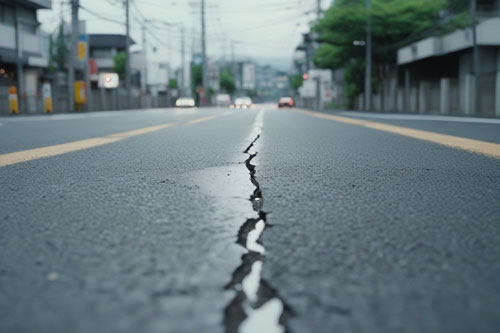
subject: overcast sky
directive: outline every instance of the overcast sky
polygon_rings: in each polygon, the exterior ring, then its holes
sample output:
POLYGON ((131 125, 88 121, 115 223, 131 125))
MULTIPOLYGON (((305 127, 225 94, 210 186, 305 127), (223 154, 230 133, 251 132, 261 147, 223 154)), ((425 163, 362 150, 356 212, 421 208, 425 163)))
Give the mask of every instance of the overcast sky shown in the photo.
MULTIPOLYGON (((307 31, 309 23, 315 18, 317 0, 206 0, 207 54, 213 59, 225 56, 228 61, 231 57, 231 41, 234 42, 236 59, 249 58, 262 62, 267 62, 285 69, 290 66, 294 48, 300 42, 302 33, 307 31)), ((131 35, 136 43, 132 50, 142 48, 141 26, 145 24, 147 31, 146 35, 150 60, 170 61, 174 66, 180 65, 180 26, 169 27, 160 22, 180 23, 184 26, 185 32, 186 54, 190 56, 193 46, 197 50, 201 50, 201 0, 131 0, 130 10, 131 16, 131 35)), ((81 8, 79 12, 80 19, 87 21, 87 33, 125 33, 124 19, 125 13, 122 0, 80 0, 81 8)), ((57 28, 62 13, 66 21, 70 21, 70 8, 68 0, 52 0, 52 10, 38 10, 38 17, 44 30, 51 32, 57 28)), ((322 0, 322 8, 326 9, 332 0, 322 0)))

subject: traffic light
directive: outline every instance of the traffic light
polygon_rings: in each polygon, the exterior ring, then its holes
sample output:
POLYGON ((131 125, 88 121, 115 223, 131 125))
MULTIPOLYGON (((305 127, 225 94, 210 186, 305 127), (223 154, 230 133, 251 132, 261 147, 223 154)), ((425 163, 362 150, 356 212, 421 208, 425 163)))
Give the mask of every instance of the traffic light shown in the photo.
POLYGON ((309 76, 308 73, 304 73, 302 76, 303 80, 308 80, 309 76))

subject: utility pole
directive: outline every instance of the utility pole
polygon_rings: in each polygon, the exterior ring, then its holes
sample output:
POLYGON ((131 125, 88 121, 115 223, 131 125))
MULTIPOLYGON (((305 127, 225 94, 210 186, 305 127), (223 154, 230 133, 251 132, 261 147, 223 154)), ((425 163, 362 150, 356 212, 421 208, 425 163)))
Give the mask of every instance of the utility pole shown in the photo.
POLYGON ((234 44, 234 40, 232 40, 230 41, 231 45, 231 69, 233 77, 234 80, 235 74, 235 61, 234 44))
POLYGON ((235 86, 236 89, 235 90, 237 91, 239 85, 237 75, 237 69, 235 57, 235 52, 234 48, 235 46, 235 42, 234 40, 230 40, 231 46, 231 72, 235 86))
POLYGON ((372 59, 372 43, 371 10, 371 0, 366 0, 366 12, 367 16, 366 23, 366 56, 365 79, 365 111, 371 111, 371 99, 372 95, 371 86, 372 59))
POLYGON ((475 0, 470 0, 470 5, 471 27, 472 32, 473 54, 473 74, 477 77, 479 70, 479 53, 477 41, 476 17, 477 7, 477 1, 475 0))
POLYGON ((24 101, 23 99, 24 95, 24 84, 22 54, 23 54, 22 49, 22 42, 20 13, 19 7, 15 6, 15 31, 16 45, 17 57, 16 61, 17 83, 18 105, 18 109, 19 113, 23 113, 24 101))
MULTIPOLYGON (((169 71, 172 66, 171 65, 171 28, 170 24, 168 24, 166 25, 167 33, 167 61, 169 69, 169 71)), ((168 72, 168 78, 171 78, 171 74, 172 73, 168 72)), ((168 82, 167 83, 168 85, 168 82)))
POLYGON ((143 22, 142 29, 142 45, 143 49, 144 65, 144 91, 147 95, 148 89, 148 66, 147 53, 146 34, 146 28, 144 23, 143 22))
POLYGON ((480 74, 479 63, 479 50, 477 40, 476 14, 477 10, 477 0, 470 0, 470 7, 471 25, 473 50, 472 77, 472 81, 470 87, 471 91, 467 93, 471 96, 469 106, 468 104, 466 108, 469 110, 465 113, 470 114, 476 112, 478 105, 478 92, 479 94, 478 86, 478 82, 480 74))
POLYGON ((126 57, 126 68, 125 68, 127 96, 127 102, 128 108, 131 108, 131 82, 130 59, 130 33, 129 10, 129 0, 125 0, 126 23, 126 45, 125 49, 126 57))
POLYGON ((74 93, 75 73, 76 53, 78 42, 78 14, 79 0, 71 0, 71 11, 72 15, 71 24, 71 32, 69 52, 68 67, 68 111, 75 111, 74 93))
POLYGON ((180 93, 183 97, 186 93, 185 92, 185 72, 186 74, 185 67, 185 50, 184 31, 184 27, 182 24, 180 28, 181 38, 181 81, 179 86, 180 88, 180 93))
POLYGON ((85 27, 83 32, 85 35, 86 39, 86 47, 83 68, 84 74, 83 72, 86 87, 87 91, 87 97, 88 101, 87 106, 87 110, 91 111, 93 108, 93 98, 90 79, 90 75, 89 56, 90 56, 89 51, 89 41, 87 32, 86 23, 85 22, 85 27))
POLYGON ((201 39, 202 37, 202 50, 203 72, 203 94, 202 105, 205 106, 208 104, 208 94, 209 90, 208 83, 208 67, 206 51, 206 45, 205 22, 205 0, 201 0, 201 16, 202 34, 201 39))
POLYGON ((322 10, 321 9, 321 0, 317 0, 317 21, 318 23, 321 17, 322 10))

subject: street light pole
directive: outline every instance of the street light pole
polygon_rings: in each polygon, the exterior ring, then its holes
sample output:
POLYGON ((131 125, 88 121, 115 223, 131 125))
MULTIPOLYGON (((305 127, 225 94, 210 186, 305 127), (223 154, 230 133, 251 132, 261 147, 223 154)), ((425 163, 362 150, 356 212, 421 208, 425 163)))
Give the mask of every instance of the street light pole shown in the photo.
POLYGON ((371 97, 372 93, 371 88, 371 83, 372 61, 372 38, 371 15, 371 0, 366 0, 366 13, 367 17, 366 22, 366 56, 365 79, 365 110, 370 112, 371 108, 371 97))

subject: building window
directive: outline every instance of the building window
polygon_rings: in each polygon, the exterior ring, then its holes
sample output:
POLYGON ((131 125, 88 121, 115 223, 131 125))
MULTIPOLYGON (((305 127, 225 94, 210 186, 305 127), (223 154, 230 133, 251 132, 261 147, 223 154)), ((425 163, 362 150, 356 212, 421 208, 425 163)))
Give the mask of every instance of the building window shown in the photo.
POLYGON ((36 34, 37 32, 37 26, 33 24, 22 24, 21 26, 23 31, 30 34, 36 34))
POLYGON ((112 56, 112 51, 109 49, 100 49, 96 48, 91 51, 91 56, 95 58, 111 58, 112 56))
POLYGON ((15 12, 13 7, 8 6, 1 4, 0 5, 0 24, 2 24, 10 26, 14 26, 15 24, 15 12))
POLYGON ((498 0, 477 0, 477 10, 480 12, 488 12, 495 11, 498 4, 497 3, 498 0))

